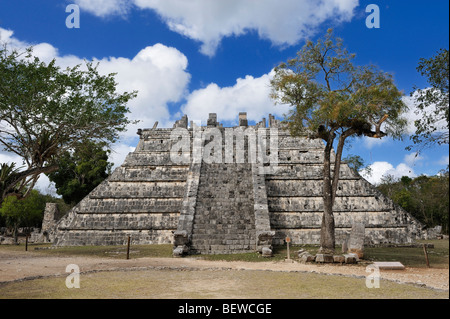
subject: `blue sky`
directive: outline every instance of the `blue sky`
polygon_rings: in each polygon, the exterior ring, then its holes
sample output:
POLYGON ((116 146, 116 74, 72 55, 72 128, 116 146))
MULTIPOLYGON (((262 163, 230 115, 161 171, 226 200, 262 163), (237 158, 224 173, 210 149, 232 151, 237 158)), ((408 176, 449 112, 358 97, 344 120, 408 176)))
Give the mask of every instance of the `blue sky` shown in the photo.
MULTIPOLYGON (((157 120, 160 127, 169 127, 185 113, 192 120, 206 120, 210 112, 216 112, 221 123, 232 125, 236 123, 240 111, 247 111, 250 121, 257 121, 271 113, 281 119, 287 107, 275 106, 268 96, 271 70, 281 62, 293 57, 308 39, 316 40, 332 26, 336 35, 343 38, 346 47, 357 55, 356 64, 375 64, 385 71, 393 74, 397 85, 405 94, 405 102, 415 106, 408 97, 414 86, 425 88, 428 84, 415 70, 421 57, 430 58, 438 49, 449 47, 449 2, 445 0, 419 1, 394 0, 388 1, 326 0, 322 1, 294 0, 73 0, 66 1, 31 0, 0 0, 0 40, 9 42, 11 46, 20 47, 35 45, 35 54, 48 61, 55 57, 62 67, 82 63, 84 59, 100 61, 100 71, 105 72, 118 72, 119 89, 126 90, 139 89, 139 97, 130 103, 130 118, 142 120, 137 126, 132 126, 115 146, 112 161, 119 166, 127 153, 133 150, 137 143, 136 129, 151 127, 157 120), (380 10, 380 28, 370 29, 366 27, 366 6, 376 4, 380 10), (67 28, 66 19, 70 13, 66 12, 66 5, 77 4, 80 10, 80 28, 67 28)), ((374 183, 378 182, 383 174, 416 176, 422 174, 433 175, 448 165, 448 146, 436 147, 426 150, 418 156, 405 150, 410 141, 399 142, 386 139, 373 141, 364 138, 355 140, 346 152, 359 155, 369 164, 373 165, 373 174, 366 179, 374 183)), ((11 154, 1 152, 0 161, 16 160, 11 154)), ((39 186, 44 189, 48 183, 44 176, 39 186)), ((408 116, 413 119, 414 115, 412 110, 408 116)))

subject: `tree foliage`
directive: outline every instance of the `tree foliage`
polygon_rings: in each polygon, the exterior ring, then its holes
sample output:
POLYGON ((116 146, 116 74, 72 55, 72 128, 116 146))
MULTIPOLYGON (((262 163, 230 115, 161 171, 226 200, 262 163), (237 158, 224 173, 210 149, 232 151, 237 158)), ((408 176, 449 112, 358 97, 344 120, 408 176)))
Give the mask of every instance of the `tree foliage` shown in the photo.
POLYGON ((413 179, 405 176, 398 180, 391 178, 384 179, 377 188, 382 192, 424 224, 428 227, 433 227, 441 224, 443 233, 448 234, 449 228, 449 172, 448 168, 435 176, 428 176, 422 175, 413 179))
POLYGON ((136 96, 136 92, 117 93, 116 88, 115 74, 102 75, 97 71, 99 66, 87 61, 84 67, 80 65, 62 70, 54 60, 47 64, 32 56, 32 47, 23 52, 9 50, 5 46, 0 49, 0 143, 4 149, 21 157, 26 167, 15 175, 3 189, 2 198, 12 189, 20 186, 26 196, 35 184, 41 173, 50 173, 59 169, 58 161, 65 152, 72 150, 79 141, 89 140, 113 143, 130 122, 125 115, 130 111, 126 105, 128 101, 136 96))
MULTIPOLYGON (((437 144, 449 144, 449 53, 448 49, 440 49, 435 56, 428 59, 421 58, 417 70, 422 76, 426 77, 429 87, 425 89, 416 89, 410 94, 415 98, 416 108, 416 113, 420 115, 419 119, 415 121, 416 132, 411 137, 415 145, 419 145, 419 149, 437 144)), ((410 145, 409 149, 413 148, 410 145)))
POLYGON ((1 204, 0 211, 0 215, 4 220, 7 227, 11 229, 16 242, 17 242, 18 228, 21 227, 31 227, 36 226, 40 227, 45 209, 46 203, 45 196, 42 195, 37 191, 33 189, 28 197, 20 199, 14 195, 8 195, 1 204))
POLYGON ((383 72, 374 66, 355 66, 352 62, 356 54, 351 54, 344 48, 342 39, 333 37, 332 29, 328 31, 324 39, 319 39, 316 44, 310 41, 297 53, 297 57, 281 64, 275 69, 276 73, 272 82, 272 98, 280 104, 288 104, 293 106, 286 120, 290 129, 297 134, 305 133, 305 128, 311 133, 326 140, 329 134, 341 134, 350 129, 353 134, 373 137, 382 137, 388 134, 395 137, 400 137, 406 124, 406 120, 399 116, 407 108, 401 100, 402 94, 396 87, 390 74, 383 72), (385 133, 381 131, 381 126, 384 122, 385 133))
POLYGON ((277 103, 290 105, 293 107, 285 120, 293 135, 308 135, 313 138, 321 138, 325 141, 323 175, 323 188, 324 210, 321 233, 321 250, 334 252, 335 243, 333 208, 340 174, 332 174, 332 164, 335 172, 339 172, 344 145, 347 138, 355 136, 365 136, 373 138, 381 138, 387 135, 397 138, 401 137, 407 121, 400 116, 407 109, 401 98, 402 94, 395 85, 391 75, 380 70, 374 66, 356 66, 353 62, 356 54, 351 54, 344 48, 342 39, 334 37, 331 28, 324 37, 316 42, 308 41, 298 53, 296 58, 291 59, 275 68, 275 75, 271 82, 272 90, 271 96, 277 103), (331 150, 336 139, 338 141, 336 151, 335 162, 331 164, 331 150))
POLYGON ((66 151, 60 158, 58 170, 48 175, 50 181, 54 182, 58 194, 61 195, 66 203, 74 205, 80 201, 105 179, 107 178, 111 170, 112 164, 108 162, 108 157, 109 151, 104 149, 103 143, 95 143, 87 141, 77 144, 73 152, 66 151))
POLYGON ((11 182, 19 172, 19 168, 16 168, 16 163, 1 163, 0 166, 0 194, 5 194, 12 193, 16 192, 14 188, 10 189, 6 193, 6 189, 11 182))
POLYGON ((366 166, 363 158, 358 155, 349 155, 345 158, 341 160, 346 162, 350 169, 351 168, 355 172, 359 174, 359 172, 364 172, 368 175, 372 175, 372 170, 370 165, 366 166))

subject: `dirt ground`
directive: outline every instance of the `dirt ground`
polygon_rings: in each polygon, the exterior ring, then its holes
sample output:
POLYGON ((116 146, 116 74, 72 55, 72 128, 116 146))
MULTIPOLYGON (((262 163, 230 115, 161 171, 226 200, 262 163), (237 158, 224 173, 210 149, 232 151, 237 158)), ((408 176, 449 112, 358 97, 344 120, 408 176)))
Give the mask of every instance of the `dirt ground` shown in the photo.
MULTIPOLYGON (((218 261, 210 261, 192 258, 136 258, 127 260, 87 257, 58 257, 35 253, 25 252, 0 251, 0 283, 56 276, 67 276, 66 267, 70 264, 79 265, 81 274, 97 271, 105 271, 135 269, 216 269, 249 270, 283 271, 288 272, 306 272, 322 274, 331 274, 355 277, 365 277, 369 274, 363 265, 345 265, 327 264, 323 265, 281 261, 277 262, 271 261, 264 262, 218 261)), ((410 283, 426 287, 449 291, 449 270, 432 268, 407 268, 403 270, 380 270, 381 279, 404 283, 410 283)))

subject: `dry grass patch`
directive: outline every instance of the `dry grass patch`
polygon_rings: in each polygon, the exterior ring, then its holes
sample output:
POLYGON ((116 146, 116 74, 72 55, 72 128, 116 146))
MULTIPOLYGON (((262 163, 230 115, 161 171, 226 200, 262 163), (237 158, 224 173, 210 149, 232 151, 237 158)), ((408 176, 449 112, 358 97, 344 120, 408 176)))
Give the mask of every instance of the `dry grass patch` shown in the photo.
POLYGON ((131 298, 135 299, 139 298, 176 299, 180 298, 193 299, 232 299, 236 298, 249 299, 387 299, 395 298, 408 299, 426 299, 449 298, 449 293, 403 284, 396 283, 382 280, 379 288, 370 289, 366 287, 364 278, 355 278, 307 273, 237 270, 160 270, 153 269, 149 270, 119 271, 96 272, 80 275, 80 288, 68 289, 65 285, 66 277, 56 277, 4 284, 0 285, 0 298, 12 299, 17 298, 49 298, 53 299, 102 298, 119 298, 124 299, 131 298))

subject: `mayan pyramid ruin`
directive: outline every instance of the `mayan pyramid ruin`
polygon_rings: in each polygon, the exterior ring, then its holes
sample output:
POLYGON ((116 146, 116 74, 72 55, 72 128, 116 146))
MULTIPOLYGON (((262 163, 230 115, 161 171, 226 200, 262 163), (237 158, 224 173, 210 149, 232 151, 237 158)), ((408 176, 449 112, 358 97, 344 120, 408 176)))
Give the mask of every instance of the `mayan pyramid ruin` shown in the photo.
MULTIPOLYGON (((157 122, 152 129, 138 130, 139 142, 134 152, 128 154, 123 164, 58 222, 54 234, 54 244, 60 246, 93 245, 121 245, 126 243, 129 235, 133 244, 174 244, 174 255, 230 253, 254 251, 269 252, 273 245, 283 244, 287 235, 293 244, 319 244, 323 210, 322 193, 323 142, 319 139, 291 136, 272 115, 253 126, 249 126, 245 113, 239 113, 239 126, 226 128, 218 122, 216 114, 211 113, 206 125, 196 125, 184 116, 174 124, 174 128, 157 128, 157 122)), ((365 227, 365 242, 369 244, 390 243, 410 243, 422 237, 422 225, 343 162, 334 210, 337 245, 347 238, 354 223, 363 223, 365 227)))

